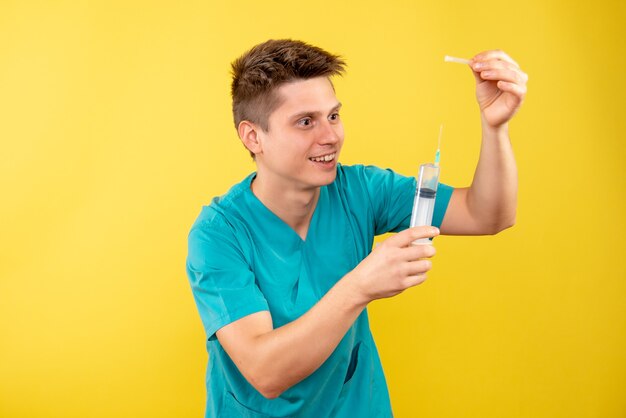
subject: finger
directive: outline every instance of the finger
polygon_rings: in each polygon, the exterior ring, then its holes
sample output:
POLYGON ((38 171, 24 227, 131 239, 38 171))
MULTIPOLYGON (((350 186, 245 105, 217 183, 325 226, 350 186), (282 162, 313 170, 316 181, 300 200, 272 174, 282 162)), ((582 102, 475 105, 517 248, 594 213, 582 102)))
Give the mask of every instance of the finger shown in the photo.
POLYGON ((432 245, 409 245, 403 249, 402 255, 402 259, 406 261, 412 261, 421 259, 425 258, 429 258, 433 257, 436 253, 436 248, 432 245))
POLYGON ((528 81, 528 75, 524 72, 518 68, 509 63, 506 63, 502 61, 491 61, 483 63, 477 63, 473 64, 472 69, 474 72, 475 76, 479 77, 482 82, 482 73, 489 72, 494 72, 494 74, 499 74, 494 71, 501 70, 509 74, 510 76, 515 78, 515 82, 525 85, 528 81))
POLYGON ((476 81, 478 83, 485 81, 481 76, 481 71, 487 71, 495 69, 508 69, 520 71, 519 68, 512 63, 495 59, 490 60, 473 62, 470 64, 470 68, 472 71, 476 81))
POLYGON ((490 60, 499 60, 511 63, 516 67, 519 68, 519 64, 503 51, 498 49, 494 50, 484 51, 474 56, 471 60, 473 62, 478 62, 490 60))
POLYGON ((407 277, 403 282, 405 289, 416 286, 423 283, 427 279, 427 275, 424 273, 425 274, 421 274, 407 277))
POLYGON ((504 81, 517 84, 522 86, 526 84, 526 80, 524 75, 519 71, 512 70, 506 69, 489 69, 491 70, 481 71, 480 74, 481 79, 485 80, 500 81, 504 81))
POLYGON ((519 69, 518 63, 502 50, 497 49, 495 50, 484 51, 474 56, 471 61, 475 62, 488 60, 493 59, 497 59, 509 62, 513 64, 519 69))
POLYGON ((418 275, 423 274, 427 272, 432 269, 432 261, 424 259, 422 260, 413 261, 405 263, 401 266, 400 274, 405 277, 415 276, 418 275))
POLYGON ((490 60, 472 62, 471 67, 474 71, 483 71, 493 69, 509 69, 521 71, 517 66, 512 63, 505 61, 494 59, 490 60))
POLYGON ((514 83, 507 82, 503 81, 498 81, 497 86, 500 90, 511 93, 512 94, 519 99, 520 103, 525 97, 527 90, 525 86, 521 86, 514 83))
POLYGON ((414 241, 421 238, 427 238, 434 237, 439 235, 439 229, 435 227, 429 226, 419 226, 404 230, 389 238, 384 242, 386 245, 390 245, 398 247, 405 247, 409 245, 414 241))

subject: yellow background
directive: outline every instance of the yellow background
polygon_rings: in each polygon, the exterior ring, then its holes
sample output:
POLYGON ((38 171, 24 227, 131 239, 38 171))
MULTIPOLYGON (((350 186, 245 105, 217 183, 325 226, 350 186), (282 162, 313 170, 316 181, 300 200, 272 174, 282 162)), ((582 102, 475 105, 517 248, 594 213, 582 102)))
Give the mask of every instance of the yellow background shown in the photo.
POLYGON ((624 1, 420 2, 389 0, 382 2, 204 2, 102 1, 98 2, 2 1, 0 7, 0 417, 201 417, 204 410, 206 356, 203 331, 184 271, 187 232, 202 207, 255 168, 237 139, 230 110, 228 63, 251 46, 270 38, 299 38, 344 56, 349 64, 347 76, 335 81, 347 135, 341 162, 374 164, 414 176, 418 165, 433 158, 440 123, 444 123, 441 181, 460 187, 470 183, 481 140, 472 73, 462 65, 442 63, 444 54, 468 57, 484 49, 502 48, 515 58, 530 77, 527 101, 510 126, 520 177, 518 225, 494 237, 441 237, 436 240, 438 254, 428 282, 395 298, 371 304, 370 315, 397 417, 626 417, 625 144, 624 100, 625 94, 624 1))

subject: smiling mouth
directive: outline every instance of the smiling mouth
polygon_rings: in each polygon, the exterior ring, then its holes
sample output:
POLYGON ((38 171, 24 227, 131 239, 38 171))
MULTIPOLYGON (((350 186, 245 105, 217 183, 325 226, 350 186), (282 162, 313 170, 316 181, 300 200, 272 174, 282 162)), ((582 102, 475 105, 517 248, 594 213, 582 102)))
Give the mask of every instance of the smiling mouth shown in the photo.
POLYGON ((312 157, 308 159, 315 162, 328 162, 334 160, 335 156, 336 158, 336 153, 333 153, 329 154, 317 157, 312 157))

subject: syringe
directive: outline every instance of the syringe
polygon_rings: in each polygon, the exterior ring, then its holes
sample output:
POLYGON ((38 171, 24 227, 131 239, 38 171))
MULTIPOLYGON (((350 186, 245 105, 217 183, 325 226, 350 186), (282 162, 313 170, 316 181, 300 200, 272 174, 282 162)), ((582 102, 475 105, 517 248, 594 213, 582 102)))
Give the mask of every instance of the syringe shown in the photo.
MULTIPOLYGON (((438 147, 435 158, 435 163, 428 163, 420 165, 410 225, 411 227, 420 226, 430 226, 432 223, 438 183, 439 171, 440 148, 438 147)), ((412 242, 415 244, 432 244, 429 238, 423 238, 412 242)), ((443 124, 440 126, 439 145, 440 143, 443 124)))

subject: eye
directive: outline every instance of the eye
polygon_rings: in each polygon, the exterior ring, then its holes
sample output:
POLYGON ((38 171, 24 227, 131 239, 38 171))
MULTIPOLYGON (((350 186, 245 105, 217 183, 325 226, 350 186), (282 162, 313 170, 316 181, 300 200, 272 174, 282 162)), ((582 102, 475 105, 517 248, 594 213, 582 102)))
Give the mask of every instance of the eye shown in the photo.
POLYGON ((339 120, 339 113, 334 113, 330 115, 329 118, 331 121, 335 121, 339 120))
POLYGON ((306 118, 301 119, 296 123, 300 126, 309 126, 312 124, 312 120, 310 117, 306 117, 306 118))

